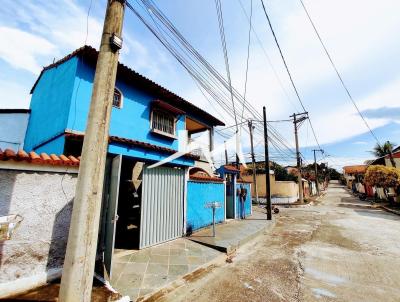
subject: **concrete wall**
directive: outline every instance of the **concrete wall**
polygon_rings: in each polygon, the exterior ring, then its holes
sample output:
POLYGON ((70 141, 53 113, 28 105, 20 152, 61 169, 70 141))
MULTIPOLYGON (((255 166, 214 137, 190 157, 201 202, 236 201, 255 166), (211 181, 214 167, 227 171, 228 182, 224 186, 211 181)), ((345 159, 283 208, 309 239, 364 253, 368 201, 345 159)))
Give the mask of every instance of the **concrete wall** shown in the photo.
MULTIPOLYGON (((259 197, 266 197, 266 181, 265 174, 257 174, 256 177, 257 186, 258 194, 259 197)), ((253 176, 251 175, 244 175, 240 177, 246 182, 248 181, 252 183, 252 190, 251 195, 254 199, 255 197, 255 192, 253 188, 254 187, 253 180, 253 176)), ((273 195, 275 184, 275 176, 274 174, 270 174, 271 191, 271 195, 273 195)))
POLYGON ((275 196, 287 197, 298 196, 299 187, 298 187, 297 183, 296 183, 292 181, 276 181, 275 183, 274 192, 271 194, 275 196))
POLYGON ((216 222, 218 223, 225 220, 225 184, 223 183, 192 181, 188 181, 187 188, 187 210, 186 208, 187 230, 196 230, 209 225, 212 224, 212 210, 208 208, 205 208, 205 203, 215 201, 220 202, 222 207, 217 209, 216 210, 216 222))
POLYGON ((0 216, 15 214, 22 216, 23 220, 14 232, 9 240, 0 241, 0 298, 10 292, 13 293, 31 288, 42 284, 62 267, 67 239, 77 174, 44 172, 36 171, 21 171, 0 169, 0 216))
MULTIPOLYGON (((270 176, 271 190, 271 196, 276 197, 293 197, 298 196, 298 188, 296 183, 292 181, 275 181, 275 175, 271 174, 270 176)), ((256 177, 258 193, 258 197, 265 198, 266 196, 266 183, 265 174, 257 174, 256 177)), ((253 175, 245 175, 241 178, 246 181, 253 181, 253 175)), ((252 188, 252 197, 255 198, 254 190, 252 188)))
MULTIPOLYGON (((385 158, 385 166, 392 167, 392 162, 391 164, 390 158, 385 158)), ((394 157, 394 160, 397 168, 400 168, 400 158, 394 157)), ((394 156, 398 156, 398 154, 394 154, 394 156)))

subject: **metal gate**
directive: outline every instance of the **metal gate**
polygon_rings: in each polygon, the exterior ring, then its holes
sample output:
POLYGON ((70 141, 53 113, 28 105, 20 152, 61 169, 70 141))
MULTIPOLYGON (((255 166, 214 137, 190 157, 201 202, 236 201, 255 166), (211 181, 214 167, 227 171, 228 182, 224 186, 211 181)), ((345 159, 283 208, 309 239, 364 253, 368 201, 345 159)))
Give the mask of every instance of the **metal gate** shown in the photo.
POLYGON ((183 236, 183 208, 184 198, 185 170, 176 168, 160 167, 150 169, 145 167, 143 171, 142 203, 141 208, 140 239, 139 249, 144 248, 183 236))

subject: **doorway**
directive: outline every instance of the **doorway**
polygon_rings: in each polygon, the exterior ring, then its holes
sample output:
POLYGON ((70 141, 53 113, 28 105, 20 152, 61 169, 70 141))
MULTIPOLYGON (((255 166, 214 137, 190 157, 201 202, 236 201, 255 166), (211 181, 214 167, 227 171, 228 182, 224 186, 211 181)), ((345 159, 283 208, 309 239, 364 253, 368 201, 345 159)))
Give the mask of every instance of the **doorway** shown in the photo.
POLYGON ((138 249, 139 247, 140 225, 141 201, 142 197, 142 171, 144 163, 129 157, 122 157, 122 164, 120 174, 119 190, 116 225, 116 233, 114 247, 116 252, 125 250, 138 249))
POLYGON ((226 175, 225 173, 226 181, 226 218, 229 219, 234 219, 235 217, 235 199, 234 180, 234 174, 227 173, 226 175))

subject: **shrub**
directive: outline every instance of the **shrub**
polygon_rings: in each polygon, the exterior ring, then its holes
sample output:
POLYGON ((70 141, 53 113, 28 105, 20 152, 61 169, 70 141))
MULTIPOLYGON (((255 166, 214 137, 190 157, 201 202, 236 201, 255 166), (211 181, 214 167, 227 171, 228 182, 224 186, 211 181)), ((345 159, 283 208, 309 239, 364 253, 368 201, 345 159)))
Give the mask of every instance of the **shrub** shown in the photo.
POLYGON ((373 165, 368 167, 365 176, 364 181, 369 185, 384 188, 391 188, 389 187, 397 188, 400 184, 400 169, 378 165, 373 165))

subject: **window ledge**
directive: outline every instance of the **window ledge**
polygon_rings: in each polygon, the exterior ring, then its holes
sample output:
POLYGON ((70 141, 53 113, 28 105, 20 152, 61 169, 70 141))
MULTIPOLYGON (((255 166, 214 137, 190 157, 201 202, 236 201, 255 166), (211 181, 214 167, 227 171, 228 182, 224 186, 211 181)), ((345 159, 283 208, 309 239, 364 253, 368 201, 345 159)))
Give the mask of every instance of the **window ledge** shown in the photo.
POLYGON ((160 135, 173 139, 177 139, 179 138, 175 135, 165 132, 161 131, 157 129, 151 129, 151 132, 156 134, 160 135))

